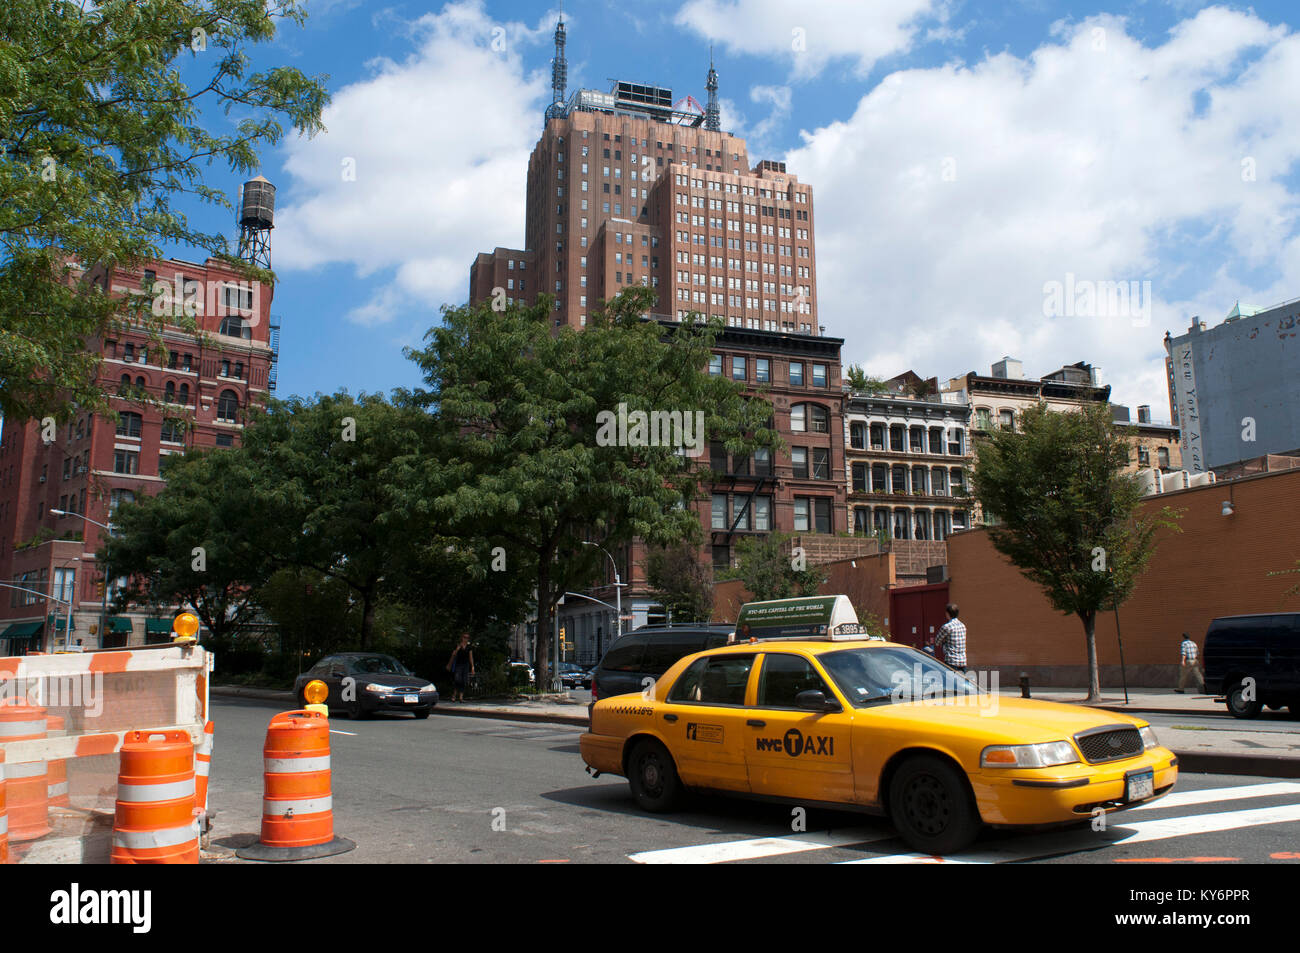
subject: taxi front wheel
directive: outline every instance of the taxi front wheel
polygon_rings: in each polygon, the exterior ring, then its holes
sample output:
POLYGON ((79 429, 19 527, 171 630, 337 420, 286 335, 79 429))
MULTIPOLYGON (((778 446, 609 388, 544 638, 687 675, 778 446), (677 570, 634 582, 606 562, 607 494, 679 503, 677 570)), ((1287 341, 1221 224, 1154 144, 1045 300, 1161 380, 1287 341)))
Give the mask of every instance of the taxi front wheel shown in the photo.
POLYGON ((981 822, 969 792, 965 777, 948 762, 935 756, 920 755, 909 758, 897 771, 890 784, 890 813, 892 821, 905 841, 916 851, 931 854, 945 854, 958 851, 970 845, 979 833, 981 822))
POLYGON ((670 812, 678 803, 683 789, 670 753, 657 741, 644 741, 637 744, 629 758, 629 781, 633 795, 641 808, 652 813, 670 812))

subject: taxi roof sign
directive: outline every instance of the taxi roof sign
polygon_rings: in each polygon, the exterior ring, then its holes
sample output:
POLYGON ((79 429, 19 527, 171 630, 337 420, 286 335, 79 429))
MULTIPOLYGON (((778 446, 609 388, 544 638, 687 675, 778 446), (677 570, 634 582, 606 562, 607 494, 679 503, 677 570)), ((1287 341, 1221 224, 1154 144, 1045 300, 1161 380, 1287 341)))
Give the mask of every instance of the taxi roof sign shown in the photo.
POLYGON ((833 595, 750 602, 741 607, 736 626, 736 641, 773 638, 858 639, 869 638, 868 634, 858 621, 855 610, 847 596, 833 595))

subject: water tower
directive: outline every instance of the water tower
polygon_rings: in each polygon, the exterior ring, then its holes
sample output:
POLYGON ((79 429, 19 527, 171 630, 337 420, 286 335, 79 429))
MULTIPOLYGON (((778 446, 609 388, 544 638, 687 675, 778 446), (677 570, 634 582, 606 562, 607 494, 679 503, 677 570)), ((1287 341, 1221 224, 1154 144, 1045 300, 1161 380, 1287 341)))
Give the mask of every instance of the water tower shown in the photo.
POLYGON ((259 175, 243 184, 239 216, 240 233, 238 254, 240 258, 258 267, 270 269, 270 232, 273 228, 275 192, 275 186, 265 178, 259 175))

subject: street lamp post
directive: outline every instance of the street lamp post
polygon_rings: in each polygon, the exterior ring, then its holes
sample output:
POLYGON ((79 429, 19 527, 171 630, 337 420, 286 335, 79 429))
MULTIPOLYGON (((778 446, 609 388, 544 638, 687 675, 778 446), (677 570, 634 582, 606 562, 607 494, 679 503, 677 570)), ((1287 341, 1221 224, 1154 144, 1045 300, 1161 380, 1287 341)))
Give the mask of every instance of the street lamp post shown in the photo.
POLYGON ((616 592, 616 610, 617 638, 621 638, 622 632, 621 591, 622 586, 617 563, 607 550, 595 543, 590 541, 583 541, 583 545, 592 546, 599 549, 610 559, 613 566, 616 592))
MULTIPOLYGON (((100 646, 102 647, 104 643, 107 613, 107 599, 109 574, 107 562, 103 565, 104 583, 104 593, 102 599, 99 632, 100 646)), ((55 508, 51 508, 50 513, 61 516, 74 516, 94 525, 101 527, 107 532, 111 533, 111 527, 78 513, 74 513, 55 508)))
MULTIPOLYGON (((64 600, 56 598, 52 594, 33 589, 0 582, 0 588, 7 588, 22 592, 29 593, 40 596, 54 603, 63 604, 64 600)), ((71 619, 72 605, 71 600, 68 600, 68 618, 71 619)), ((53 648, 53 636, 51 639, 51 648, 53 648)))

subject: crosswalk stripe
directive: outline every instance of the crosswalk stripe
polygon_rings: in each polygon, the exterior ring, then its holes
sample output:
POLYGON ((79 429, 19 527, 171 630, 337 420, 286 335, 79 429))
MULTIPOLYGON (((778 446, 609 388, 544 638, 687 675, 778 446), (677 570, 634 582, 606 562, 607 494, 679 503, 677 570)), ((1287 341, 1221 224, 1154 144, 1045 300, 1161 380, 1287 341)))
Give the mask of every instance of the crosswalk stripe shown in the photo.
POLYGON ((643 852, 629 855, 634 862, 646 864, 712 864, 769 857, 873 842, 891 839, 895 836, 892 832, 858 830, 810 835, 806 834, 778 837, 768 837, 643 852))
POLYGON ((1124 814, 1170 807, 1179 807, 1216 802, 1223 802, 1251 798, 1300 793, 1300 782, 1272 782, 1269 783, 1173 792, 1159 799, 1142 804, 1126 810, 1124 814))
POLYGON ((1068 853, 1086 851, 1205 833, 1288 822, 1300 820, 1300 804, 1276 807, 1185 816, 1132 823, 1119 822, 1112 830, 1128 832, 1123 836, 1113 839, 1105 839, 1090 831, 1072 832, 1036 837, 1024 844, 964 852, 944 857, 912 853, 888 855, 841 862, 851 864, 991 864, 1023 861, 1068 853))

